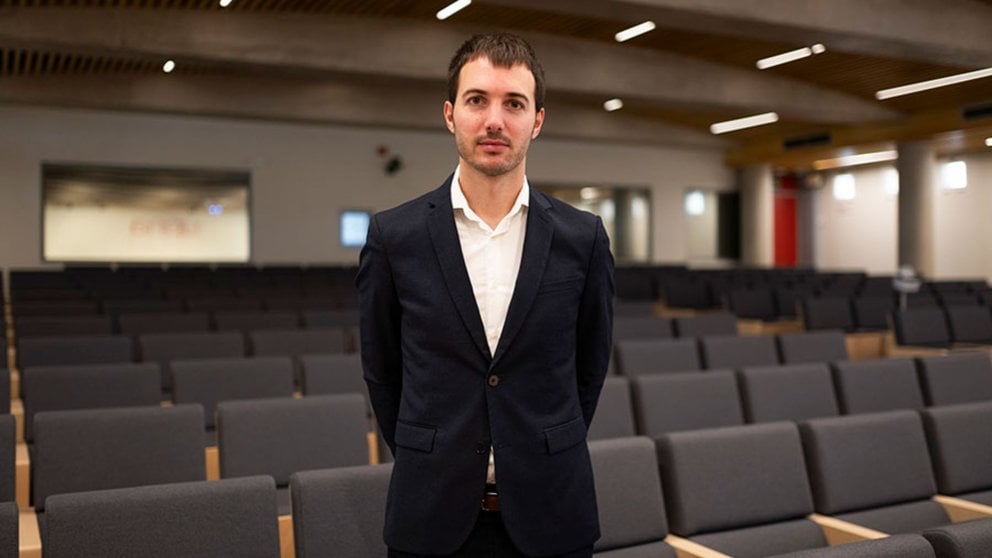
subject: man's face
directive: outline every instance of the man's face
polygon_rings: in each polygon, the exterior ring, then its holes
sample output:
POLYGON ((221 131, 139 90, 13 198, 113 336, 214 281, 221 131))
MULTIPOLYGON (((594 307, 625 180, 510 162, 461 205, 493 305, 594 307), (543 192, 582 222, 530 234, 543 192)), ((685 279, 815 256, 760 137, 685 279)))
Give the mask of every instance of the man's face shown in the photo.
POLYGON ((544 110, 536 111, 534 98, 535 82, 532 72, 523 63, 507 68, 493 66, 487 57, 479 57, 463 65, 459 75, 459 84, 455 103, 445 102, 444 115, 448 129, 455 135, 457 149, 462 163, 490 177, 497 177, 513 171, 525 160, 530 141, 539 135, 544 118, 544 110))

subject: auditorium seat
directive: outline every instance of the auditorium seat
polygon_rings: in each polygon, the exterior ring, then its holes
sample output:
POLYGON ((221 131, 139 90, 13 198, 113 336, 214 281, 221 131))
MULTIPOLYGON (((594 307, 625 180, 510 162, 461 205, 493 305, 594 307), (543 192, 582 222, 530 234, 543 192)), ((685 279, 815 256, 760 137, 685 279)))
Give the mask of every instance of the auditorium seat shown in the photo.
POLYGON ((707 284, 701 281, 694 281, 671 279, 664 282, 662 291, 666 306, 673 308, 706 309, 718 306, 717 302, 712 299, 707 284))
POLYGON ((33 440, 33 419, 37 413, 47 411, 136 406, 159 406, 161 402, 160 367, 155 363, 121 363, 96 365, 29 367, 22 371, 21 382, 23 394, 24 418, 24 436, 27 441, 33 440))
POLYGON ((832 364, 834 381, 841 412, 847 414, 869 413, 900 409, 917 409, 925 406, 913 359, 889 358, 863 361, 841 361, 832 364))
POLYGON ((901 534, 878 539, 855 542, 824 548, 806 550, 776 555, 769 558, 943 558, 934 553, 934 549, 929 541, 920 534, 901 534))
POLYGON ((738 372, 739 384, 745 417, 748 422, 769 422, 785 420, 794 421, 825 416, 837 416, 839 412, 829 368, 824 362, 781 366, 747 367, 738 372))
POLYGON ((927 437, 938 490, 943 495, 952 496, 992 507, 992 401, 986 402, 934 407, 923 410, 922 417, 927 437))
POLYGON ((638 433, 653 437, 669 432, 744 424, 744 419, 734 373, 729 370, 716 371, 642 375, 633 379, 633 401, 638 433))
POLYGON ((295 553, 297 558, 333 556, 337 558, 386 558, 387 550, 382 537, 388 489, 393 465, 367 465, 361 466, 299 472, 290 476, 290 483, 295 553))
POLYGON ((823 362, 846 360, 848 356, 844 334, 839 331, 821 331, 781 334, 777 336, 781 359, 784 364, 823 362))
POLYGON ((232 296, 226 297, 212 296, 214 297, 190 297, 184 300, 184 305, 187 310, 192 312, 203 311, 209 312, 226 311, 261 311, 263 306, 261 298, 241 298, 232 296))
POLYGON ((129 556, 147 558, 204 557, 280 558, 280 547, 274 483, 270 477, 243 478, 149 486, 58 495, 48 499, 47 530, 43 545, 45 558, 103 558, 111 556, 129 556))
POLYGON ((656 316, 655 302, 648 300, 615 300, 613 306, 615 318, 623 317, 646 316, 656 316))
POLYGON ((15 319, 31 316, 97 315, 100 313, 99 302, 95 300, 20 300, 14 299, 11 304, 11 313, 15 319))
POLYGON ((7 558, 15 558, 19 556, 19 511, 16 504, 12 501, 0 501, 0 557, 7 558))
POLYGON ((992 556, 992 519, 979 519, 923 530, 922 535, 931 545, 936 554, 936 558, 983 558, 992 556))
POLYGON ((16 484, 15 471, 15 450, 17 441, 16 424, 14 417, 8 414, 2 414, 0 418, 0 502, 14 501, 16 484))
POLYGON ((118 318, 123 315, 129 314, 152 313, 178 312, 183 309, 182 302, 175 300, 169 300, 158 298, 150 299, 117 299, 105 300, 103 303, 103 309, 106 314, 118 318))
POLYGON ((288 356, 297 357, 308 354, 333 354, 345 352, 346 347, 345 331, 336 327, 329 329, 281 330, 255 330, 248 333, 252 354, 258 356, 288 356))
POLYGON ((927 406, 946 405, 979 401, 992 400, 992 363, 989 353, 982 351, 958 352, 943 356, 926 357, 917 359, 920 381, 927 406))
POLYGON ((357 352, 347 354, 337 354, 303 355, 299 359, 302 376, 301 388, 304 395, 340 394, 347 393, 358 393, 367 398, 367 386, 364 379, 361 358, 357 352))
POLYGON ((300 315, 294 311, 265 311, 253 310, 251 311, 218 311, 213 313, 213 320, 217 330, 222 331, 240 331, 245 333, 251 330, 271 329, 276 330, 288 329, 293 330, 300 328, 300 315))
POLYGON ((853 331, 855 322, 850 298, 842 297, 829 297, 817 298, 807 297, 801 303, 804 327, 807 331, 820 330, 832 330, 853 331))
POLYGON ((11 411, 11 373, 7 368, 7 354, 5 342, 0 342, 0 415, 9 414, 11 411))
POLYGON ((945 348, 951 346, 951 338, 944 312, 939 306, 922 306, 913 308, 892 310, 892 317, 896 344, 904 346, 912 346, 936 348, 945 348))
POLYGON ((586 437, 591 440, 626 437, 635 435, 635 430, 629 379, 620 377, 608 377, 605 381, 599 399, 595 414, 586 437))
POLYGON ((718 313, 702 314, 691 316, 675 317, 673 323, 675 334, 681 338, 699 337, 711 335, 734 335, 738 334, 737 323, 737 318, 732 314, 722 312, 718 313))
POLYGON ((955 343, 992 344, 992 314, 988 306, 979 306, 976 302, 968 306, 949 306, 945 308, 951 341, 955 343))
POLYGON ((706 369, 740 368, 750 366, 776 365, 780 363, 775 337, 769 335, 757 336, 715 335, 700 338, 701 353, 703 364, 706 369))
POLYGON ((771 288, 755 288, 751 289, 733 289, 729 292, 728 301, 731 312, 739 319, 752 319, 766 321, 771 321, 778 317, 775 300, 771 288))
POLYGON ((226 401, 218 404, 216 416, 218 439, 220 474, 222 478, 262 475, 274 477, 279 497, 279 514, 290 514, 289 491, 289 476, 298 471, 369 464, 368 434, 371 428, 364 398, 357 394, 316 396, 301 398, 256 399, 249 401, 226 401))
POLYGON ((221 358, 240 358, 246 355, 244 336, 237 332, 193 332, 191 333, 178 333, 146 334, 138 336, 137 342, 141 361, 147 362, 158 362, 162 367, 162 387, 166 390, 171 389, 171 361, 178 360, 221 358))
POLYGON ((618 341, 616 351, 617 363, 620 373, 625 376, 631 378, 646 374, 698 370, 702 369, 698 345, 695 339, 630 339, 618 341))
POLYGON ((613 337, 615 341, 634 339, 672 338, 672 328, 670 320, 656 316, 615 316, 613 326, 613 337))
POLYGON ((885 330, 889 329, 889 315, 895 306, 891 296, 865 296, 853 299, 852 306, 854 311, 855 325, 858 331, 872 331, 885 330))
POLYGON ((65 316, 31 316, 14 319, 14 330, 16 338, 20 340, 27 338, 36 337, 74 336, 97 335, 110 335, 114 333, 112 320, 109 316, 97 315, 69 315, 65 316))
POLYGON ((35 337, 19 340, 17 347, 17 360, 21 369, 32 366, 48 366, 86 364, 134 362, 134 349, 131 337, 120 335, 87 335, 85 336, 48 337, 35 337))
POLYGON ((303 311, 303 322, 305 327, 317 329, 328 328, 344 328, 355 327, 359 325, 359 314, 357 310, 353 309, 338 310, 334 309, 309 309, 303 311))
POLYGON ((209 316, 206 312, 156 312, 152 313, 121 314, 118 318, 119 329, 122 334, 133 335, 140 335, 154 333, 178 333, 205 332, 211 330, 209 316))

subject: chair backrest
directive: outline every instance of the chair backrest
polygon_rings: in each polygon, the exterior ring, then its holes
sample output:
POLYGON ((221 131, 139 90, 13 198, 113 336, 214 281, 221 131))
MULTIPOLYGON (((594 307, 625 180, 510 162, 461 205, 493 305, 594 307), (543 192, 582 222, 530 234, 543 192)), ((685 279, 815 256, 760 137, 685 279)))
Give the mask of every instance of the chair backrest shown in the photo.
POLYGON ((0 556, 13 558, 19 556, 19 511, 16 503, 12 501, 3 501, 0 505, 0 556))
POLYGON ((118 321, 121 333, 131 335, 139 335, 151 333, 176 333, 205 332, 210 330, 210 324, 209 315, 205 312, 157 312, 155 313, 141 313, 123 314, 118 317, 118 321))
POLYGON ((844 334, 840 331, 835 330, 831 331, 821 331, 778 335, 778 343, 781 357, 783 364, 792 364, 812 362, 826 362, 842 360, 846 360, 848 356, 844 334))
POLYGON ((849 331, 854 329, 854 314, 850 299, 846 297, 828 297, 818 298, 806 297, 801 302, 804 326, 806 330, 838 330, 849 331))
POLYGON ((977 558, 992 556, 992 519, 980 519, 925 529, 921 535, 930 543, 938 558, 977 558))
POLYGON ((967 306, 946 306, 946 312, 951 340, 957 343, 992 343, 992 313, 988 307, 974 303, 967 306))
POLYGON ((12 313, 15 318, 27 316, 57 316, 80 315, 94 315, 99 314, 99 302, 95 300, 19 300, 15 298, 12 303, 12 313))
POLYGON ((170 408, 142 407, 42 412, 35 416, 34 455, 32 461, 32 495, 35 509, 46 509, 46 497, 56 494, 206 479, 203 439, 203 409, 195 405, 183 405, 170 408))
POLYGON ((657 436, 667 432, 743 424, 744 419, 734 373, 727 371, 716 371, 644 375, 633 379, 633 397, 635 414, 639 433, 648 436, 657 436))
MULTIPOLYGON (((837 514, 874 508, 876 514, 863 514, 865 526, 885 532, 895 533, 921 529, 929 526, 928 521, 914 510, 908 516, 895 505, 925 501, 940 509, 938 504, 929 500, 937 491, 921 419, 915 411, 893 411, 850 416, 814 419, 799 423, 816 510, 824 514, 837 514), (891 516, 883 508, 893 506, 891 516)), ((943 522, 950 522, 944 514, 943 522)))
POLYGON ((919 377, 927 405, 945 405, 992 400, 992 362, 988 353, 984 351, 954 353, 950 355, 918 358, 919 377))
POLYGON ((599 510, 601 537, 595 544, 595 551, 600 552, 618 549, 637 549, 645 553, 665 545, 662 541, 669 534, 657 461, 655 445, 648 437, 627 437, 589 442, 589 449, 596 485, 596 498, 599 510))
POLYGON ((259 356, 300 356, 308 354, 332 354, 345 352, 346 348, 345 330, 338 328, 328 329, 282 330, 256 330, 248 333, 253 354, 259 356))
POLYGON ((303 311, 303 322, 307 328, 341 328, 359 326, 359 314, 357 310, 351 309, 344 310, 324 309, 311 309, 303 311))
POLYGON ((813 509, 813 501, 807 476, 799 434, 795 423, 771 423, 666 434, 657 439, 659 462, 666 499, 670 529, 676 535, 691 536, 702 544, 729 555, 758 556, 825 546, 824 534, 815 524, 804 519, 813 509))
POLYGON ((169 300, 158 298, 137 298, 135 299, 128 299, 108 300, 104 301, 103 306, 105 313, 117 317, 127 314, 134 313, 153 313, 178 312, 182 310, 182 305, 181 301, 175 300, 169 300))
POLYGON ((630 339, 647 339, 668 338, 672 337, 672 328, 670 320, 656 316, 617 316, 614 320, 613 332, 615 341, 630 339))
POLYGON ((701 337, 700 342, 701 353, 704 367, 708 369, 739 368, 750 366, 764 366, 776 365, 780 363, 778 352, 774 336, 763 335, 757 336, 720 335, 701 337))
POLYGON ((896 309, 892 311, 893 326, 896 342, 901 345, 945 347, 951 343, 951 338, 944 311, 941 307, 934 306, 924 306, 902 309, 896 309))
POLYGON ((730 308, 736 317, 745 319, 772 320, 778 316, 774 295, 769 287, 749 289, 734 289, 730 291, 728 299, 730 308))
POLYGON ((35 337, 19 340, 17 348, 17 357, 20 367, 85 364, 133 362, 134 354, 132 338, 122 335, 81 336, 51 337, 35 337))
POLYGON ((8 414, 2 414, 0 418, 0 502, 13 501, 15 497, 15 450, 17 441, 16 432, 16 423, 14 417, 8 414))
POLYGON ((832 364, 837 397, 842 414, 870 413, 900 409, 917 409, 925 406, 913 360, 901 358, 836 362, 832 364))
POLYGON ((721 313, 700 314, 693 316, 677 317, 673 319, 674 330, 677 336, 683 338, 713 335, 734 335, 738 334, 737 319, 733 314, 721 312, 721 313))
POLYGON ((635 430, 629 380, 621 377, 608 377, 604 383, 594 417, 587 435, 588 440, 627 437, 635 435, 635 430))
POLYGON ((923 410, 922 416, 939 493, 950 495, 987 490, 992 489, 992 440, 992 401, 986 402, 935 407, 923 410))
POLYGON ((889 295, 882 296, 864 296, 853 299, 852 305, 854 311, 855 325, 858 330, 885 330, 889 328, 889 315, 894 306, 893 298, 889 295))
POLYGON ((616 353, 620 372, 625 376, 632 378, 642 375, 669 372, 680 372, 698 370, 702 369, 698 345, 695 339, 634 339, 622 340, 617 343, 616 353))
POLYGON ((304 355, 299 358, 302 374, 302 391, 304 395, 338 394, 351 393, 367 394, 367 386, 364 380, 360 355, 356 353, 348 354, 304 355))
POLYGON ((11 397, 11 372, 6 368, 7 360, 6 341, 0 341, 0 415, 10 413, 11 397))
POLYGON ((292 397, 294 391, 292 361, 287 357, 257 357, 251 358, 217 359, 202 359, 173 361, 171 367, 173 385, 172 400, 176 403, 197 403, 203 406, 205 423, 207 430, 215 427, 215 412, 218 403, 229 400, 292 397))
POLYGON ((667 306, 675 308, 693 308, 698 309, 711 308, 717 306, 710 294, 708 286, 705 282, 676 279, 670 279, 664 282, 663 289, 664 296, 667 306))
MULTIPOLYGON (((799 551, 791 553, 777 555, 769 558, 938 558, 931 544, 924 536, 917 534, 898 534, 879 539, 874 539, 842 544, 823 548, 799 551)), ((949 558, 941 554, 939 558, 949 558)))
POLYGON ((387 495, 392 469, 391 464, 307 471, 293 474, 290 479, 295 555, 299 558, 334 556, 338 558, 387 558, 387 549, 382 540, 387 495))
POLYGON ((282 330, 287 329, 292 330, 300 328, 300 315, 294 311, 256 311, 218 311, 213 313, 214 322, 218 330, 225 331, 235 330, 245 332, 252 330, 260 330, 265 329, 282 330))
POLYGON ((69 315, 67 316, 30 316, 15 319, 14 326, 16 336, 18 340, 33 337, 77 336, 86 335, 113 335, 113 324, 110 316, 100 315, 69 315))
POLYGON ((262 300, 259 298, 240 298, 233 296, 224 297, 216 296, 209 297, 188 297, 185 301, 186 308, 190 311, 206 311, 210 312, 223 311, 256 311, 262 309, 262 300))
POLYGON ((147 486, 52 496, 49 501, 44 547, 45 558, 96 558, 110 556, 138 556, 152 558, 236 556, 240 558, 279 558, 280 549, 275 487, 270 477, 244 478, 147 486))
POLYGON ((305 470, 369 464, 367 435, 371 428, 364 398, 357 394, 306 397, 301 399, 287 398, 229 401, 218 404, 217 415, 220 473, 223 478, 258 475, 262 474, 272 476, 278 486, 287 486, 292 473, 305 470))
POLYGON ((243 334, 236 332, 194 332, 190 333, 178 333, 146 334, 138 336, 138 343, 141 360, 145 362, 159 362, 162 366, 162 387, 167 390, 171 388, 171 361, 178 360, 224 358, 240 358, 246 356, 245 340, 243 334))
POLYGON ((825 363, 808 363, 794 365, 763 367, 748 367, 739 372, 740 389, 745 416, 748 422, 768 422, 786 420, 794 421, 825 416, 834 416, 839 414, 839 409, 836 399, 830 370, 825 363))
POLYGON ((28 441, 33 440, 33 418, 39 412, 59 410, 88 409, 112 407, 147 406, 159 406, 162 399, 160 384, 160 366, 155 363, 123 363, 95 365, 33 367, 24 368, 22 376, 24 402, 24 436, 28 441))

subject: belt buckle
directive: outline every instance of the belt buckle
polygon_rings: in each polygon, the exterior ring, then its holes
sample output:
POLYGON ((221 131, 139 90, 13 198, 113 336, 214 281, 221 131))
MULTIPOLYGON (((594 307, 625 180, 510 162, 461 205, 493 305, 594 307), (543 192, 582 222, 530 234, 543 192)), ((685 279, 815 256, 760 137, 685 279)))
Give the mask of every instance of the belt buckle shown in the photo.
POLYGON ((500 511, 499 497, 497 493, 490 492, 486 492, 482 498, 481 507, 482 510, 488 512, 496 512, 500 511))

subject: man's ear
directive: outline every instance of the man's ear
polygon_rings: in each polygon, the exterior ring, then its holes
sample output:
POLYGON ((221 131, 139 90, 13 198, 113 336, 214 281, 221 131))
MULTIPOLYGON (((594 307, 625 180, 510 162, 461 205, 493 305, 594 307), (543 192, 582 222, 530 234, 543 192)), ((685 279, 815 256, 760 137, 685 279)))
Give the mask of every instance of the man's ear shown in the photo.
POLYGON ((544 121, 545 117, 545 110, 543 106, 535 115, 535 123, 534 128, 532 132, 532 140, 537 138, 540 133, 543 126, 544 121))
POLYGON ((447 127, 450 132, 454 134, 453 109, 453 104, 449 101, 445 101, 443 107, 443 116, 447 127))

